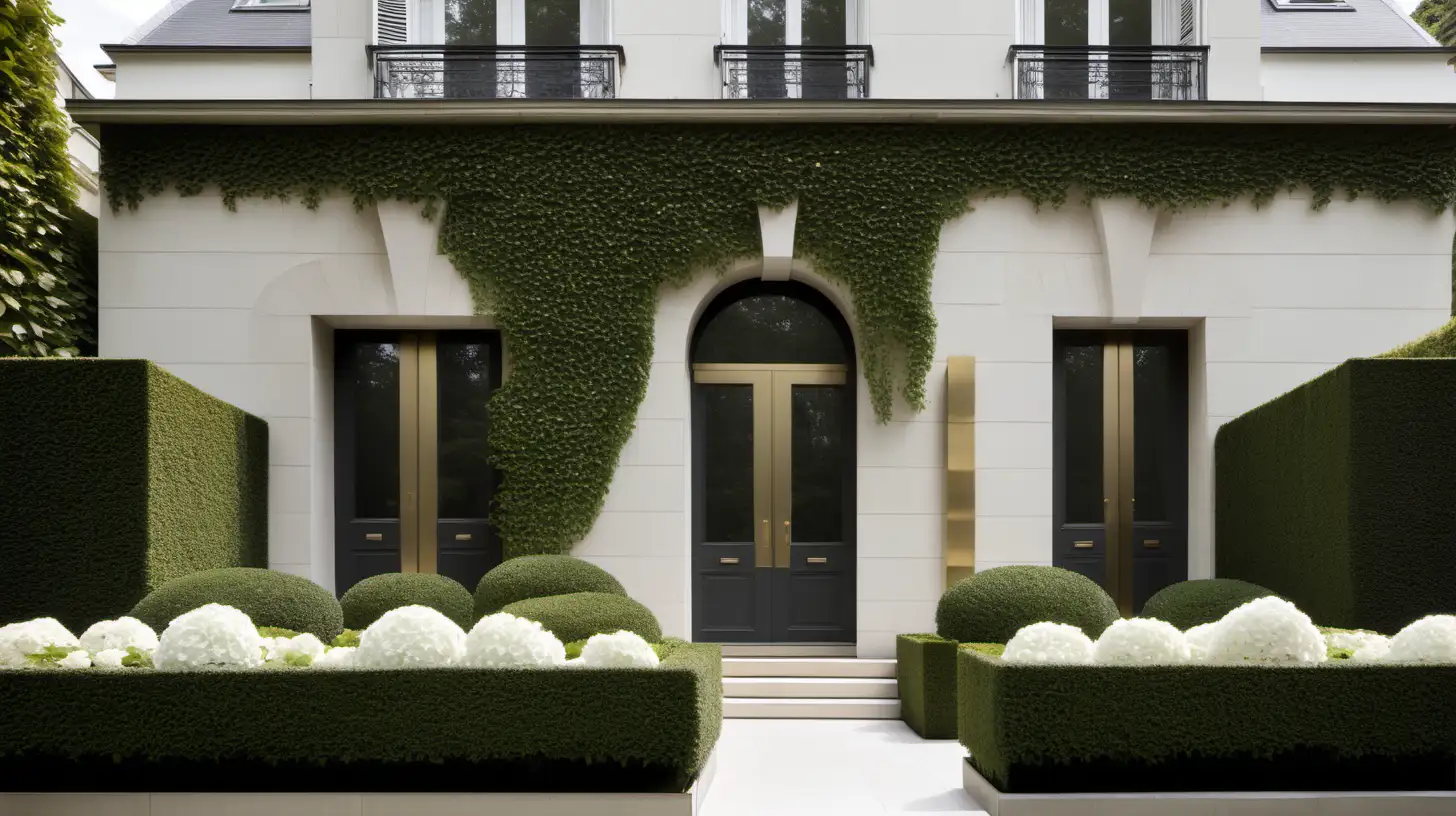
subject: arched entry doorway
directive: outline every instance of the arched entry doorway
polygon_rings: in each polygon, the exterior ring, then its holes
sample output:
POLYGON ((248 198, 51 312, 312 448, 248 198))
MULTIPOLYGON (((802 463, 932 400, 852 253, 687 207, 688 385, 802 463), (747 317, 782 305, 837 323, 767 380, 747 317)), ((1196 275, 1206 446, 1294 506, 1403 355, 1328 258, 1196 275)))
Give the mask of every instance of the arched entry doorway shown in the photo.
POLYGON ((692 343, 693 395, 693 624, 695 640, 732 643, 847 643, 855 641, 855 416, 853 346, 847 324, 825 296, 798 283, 751 281, 731 287, 713 301, 698 323, 692 343))

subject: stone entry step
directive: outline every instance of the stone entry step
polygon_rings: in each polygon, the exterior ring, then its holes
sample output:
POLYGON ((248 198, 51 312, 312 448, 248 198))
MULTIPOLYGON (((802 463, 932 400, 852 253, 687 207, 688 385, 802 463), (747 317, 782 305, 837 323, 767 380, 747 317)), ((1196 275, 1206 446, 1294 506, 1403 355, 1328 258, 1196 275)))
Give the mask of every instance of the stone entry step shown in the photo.
POLYGON ((724 698, 724 717, 732 719, 756 718, 779 719, 854 719, 863 720, 900 718, 900 701, 896 699, 821 699, 767 698, 724 698))
POLYGON ((723 662, 724 677, 805 677, 832 678, 894 678, 896 674, 896 661, 892 659, 868 659, 801 657, 793 658, 764 657, 724 657, 723 662))
POLYGON ((894 678, 830 677, 729 677, 724 679, 724 698, 811 698, 834 699, 897 699, 897 682, 894 678))

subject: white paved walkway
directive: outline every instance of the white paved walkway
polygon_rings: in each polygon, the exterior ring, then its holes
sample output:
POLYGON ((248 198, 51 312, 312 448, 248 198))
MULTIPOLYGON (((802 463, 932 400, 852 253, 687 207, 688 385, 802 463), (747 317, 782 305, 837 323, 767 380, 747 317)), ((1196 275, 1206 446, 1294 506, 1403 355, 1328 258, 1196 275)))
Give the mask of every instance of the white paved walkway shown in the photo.
POLYGON ((726 719, 717 750, 719 768, 700 816, 787 816, 791 814, 833 814, 837 816, 864 816, 891 813, 935 813, 982 814, 962 788, 961 763, 966 751, 955 741, 924 741, 900 721, 726 719))

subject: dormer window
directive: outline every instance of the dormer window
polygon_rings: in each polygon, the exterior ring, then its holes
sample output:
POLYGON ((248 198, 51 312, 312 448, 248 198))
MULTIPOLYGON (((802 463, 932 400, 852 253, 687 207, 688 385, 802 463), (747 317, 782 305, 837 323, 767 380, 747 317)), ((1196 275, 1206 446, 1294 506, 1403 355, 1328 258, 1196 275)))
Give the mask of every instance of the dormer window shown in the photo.
POLYGON ((311 0, 233 0, 232 11, 271 11, 276 10, 299 11, 309 11, 311 0))

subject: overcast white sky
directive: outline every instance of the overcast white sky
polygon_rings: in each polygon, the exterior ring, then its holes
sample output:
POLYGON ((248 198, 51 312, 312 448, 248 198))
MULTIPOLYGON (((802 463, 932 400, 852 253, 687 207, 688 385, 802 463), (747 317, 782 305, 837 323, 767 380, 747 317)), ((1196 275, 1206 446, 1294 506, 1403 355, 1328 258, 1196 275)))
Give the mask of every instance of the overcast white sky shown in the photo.
MULTIPOLYGON (((99 48, 100 44, 121 42, 128 34, 166 4, 167 0, 53 0, 53 6, 66 21, 58 33, 62 54, 67 63, 83 82, 98 96, 110 96, 110 91, 106 82, 91 69, 93 65, 110 61, 99 48)), ((1398 4, 1410 12, 1419 4, 1420 0, 1397 0, 1398 4)))

